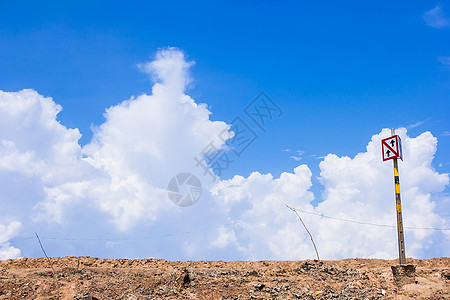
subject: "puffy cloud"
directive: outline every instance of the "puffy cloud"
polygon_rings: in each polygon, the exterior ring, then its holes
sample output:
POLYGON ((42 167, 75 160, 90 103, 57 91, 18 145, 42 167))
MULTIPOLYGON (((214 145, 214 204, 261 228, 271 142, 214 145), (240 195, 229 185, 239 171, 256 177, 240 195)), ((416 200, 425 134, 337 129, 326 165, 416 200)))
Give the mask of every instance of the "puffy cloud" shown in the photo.
POLYGON ((155 82, 158 82, 165 87, 166 91, 173 91, 176 93, 182 93, 191 81, 188 71, 191 66, 194 65, 194 62, 187 62, 184 53, 173 47, 162 49, 157 53, 155 58, 153 61, 145 63, 139 65, 142 71, 146 72, 155 82))
MULTIPOLYGON (((390 135, 389 129, 384 129, 381 133, 373 136, 365 152, 360 153, 353 158, 328 154, 320 164, 321 173, 319 179, 325 188, 322 201, 317 207, 312 207, 311 202, 314 198, 309 190, 311 173, 306 165, 298 166, 293 173, 284 173, 276 180, 269 174, 252 173, 248 178, 237 176, 230 180, 220 182, 212 192, 223 205, 228 214, 233 214, 233 206, 238 207, 236 216, 244 220, 259 216, 256 222, 239 222, 234 229, 239 245, 246 249, 246 254, 258 259, 302 259, 315 257, 314 249, 299 220, 290 212, 291 216, 275 213, 286 203, 302 210, 348 220, 353 220, 378 224, 396 224, 395 205, 392 164, 381 160, 381 139, 390 135)), ((415 138, 407 137, 406 129, 402 128, 397 131, 403 140, 405 161, 400 163, 400 170, 407 252, 408 256, 423 257, 430 246, 442 247, 434 250, 444 256, 449 237, 440 232, 429 230, 410 230, 406 227, 436 228, 449 227, 449 222, 443 219, 435 210, 434 195, 443 191, 449 182, 449 174, 438 174, 432 167, 431 163, 437 148, 437 140, 431 133, 426 132, 415 138), (438 240, 446 241, 441 245, 438 240)), ((345 257, 365 257, 394 258, 397 254, 397 240, 395 227, 369 226, 316 216, 299 212, 312 234, 322 258, 329 259, 337 259, 345 257)))
MULTIPOLYGON (((83 148, 77 143, 81 135, 77 129, 69 129, 58 122, 57 115, 62 109, 51 99, 29 89, 13 93, 0 92, 0 198, 2 202, 1 218, 20 221, 0 226, 0 258, 21 256, 20 250, 11 246, 10 239, 17 234, 21 223, 23 233, 42 229, 52 236, 109 237, 125 232, 127 236, 145 238, 133 247, 128 242, 108 240, 96 253, 89 245, 81 246, 75 241, 53 249, 57 255, 72 254, 85 254, 104 256, 152 256, 173 259, 193 258, 224 259, 291 259, 312 258, 316 255, 307 235, 295 215, 285 207, 285 203, 303 210, 336 217, 385 224, 395 224, 392 164, 381 162, 380 139, 390 134, 387 130, 373 136, 365 151, 352 158, 328 154, 320 164, 320 181, 325 188, 322 201, 316 208, 312 204, 315 198, 311 190, 311 170, 304 164, 275 178, 270 174, 252 173, 246 178, 239 176, 213 183, 194 160, 212 141, 217 149, 224 145, 218 135, 229 126, 223 122, 210 120, 210 112, 205 104, 199 104, 186 94, 185 90, 190 81, 188 70, 193 63, 186 61, 183 52, 169 47, 158 52, 154 61, 140 65, 155 81, 151 95, 141 95, 108 108, 105 113, 105 122, 96 128, 91 142, 83 148), (166 185, 175 174, 189 172, 200 178, 204 187, 202 199, 190 208, 178 208, 167 198, 166 185), (179 231, 176 238, 155 242, 152 238, 179 231), (199 228, 205 228, 202 234, 196 234, 199 228)), ((436 212, 435 199, 446 197, 441 193, 448 184, 448 174, 438 174, 431 165, 437 146, 437 139, 428 131, 415 138, 408 137, 405 129, 399 129, 405 147, 405 161, 400 163, 400 167, 405 226, 420 227, 444 227, 450 225, 436 212)), ((395 228, 364 226, 300 213, 313 235, 322 258, 363 257, 394 257, 397 252, 395 228)), ((448 236, 428 230, 406 230, 407 255, 422 257, 432 246, 434 253, 442 255, 448 244, 448 236)), ((304 152, 298 151, 296 157, 300 157, 304 152)))
POLYGON ((221 181, 211 190, 215 199, 230 218, 240 220, 233 228, 243 256, 254 259, 264 259, 275 258, 292 259, 296 257, 308 247, 302 247, 303 234, 299 234, 299 227, 294 218, 286 217, 287 212, 285 204, 289 204, 307 210, 313 210, 313 206, 309 203, 315 198, 309 189, 311 185, 311 172, 305 164, 294 169, 294 173, 283 172, 278 179, 269 174, 252 173, 248 178, 236 176, 229 180, 221 181))
POLYGON ((231 245, 236 246, 241 250, 244 250, 239 246, 235 232, 233 230, 229 230, 224 226, 220 226, 218 230, 217 238, 210 243, 211 248, 216 248, 223 249, 231 245))
POLYGON ((61 111, 61 107, 53 102, 52 98, 46 98, 31 90, 24 90, 14 93, 0 91, 0 179, 2 186, 0 194, 2 201, 2 214, 16 218, 27 219, 35 215, 33 209, 39 201, 43 201, 46 196, 45 190, 78 178, 87 174, 88 165, 81 160, 81 148, 78 144, 78 140, 81 136, 78 129, 69 129, 59 123, 56 119, 57 114, 61 111))
POLYGON ((21 256, 21 251, 17 248, 11 246, 9 240, 17 235, 20 230, 21 226, 21 222, 12 221, 7 226, 0 224, 0 260, 3 260, 13 258, 17 258, 21 256))
POLYGON ((69 129, 59 123, 56 115, 63 109, 51 99, 43 96, 32 90, 24 90, 17 92, 0 92, 0 168, 2 215, 21 220, 28 229, 42 221, 59 223, 75 234, 97 222, 96 230, 110 232, 108 223, 113 222, 118 230, 130 230, 139 223, 148 225, 162 217, 166 222, 184 213, 168 200, 166 188, 171 177, 182 172, 190 172, 200 177, 207 188, 213 182, 193 159, 212 141, 219 149, 223 142, 217 136, 229 127, 225 122, 209 120, 210 112, 205 104, 198 104, 183 92, 189 82, 188 69, 193 63, 185 61, 184 53, 172 48, 159 51, 154 61, 141 65, 142 69, 152 73, 156 81, 151 94, 129 99, 106 110, 104 123, 96 129, 91 143, 82 148, 77 142, 81 136, 78 129, 69 129))
MULTIPOLYGON (((195 163, 194 158, 213 140, 219 149, 223 142, 218 139, 219 133, 227 128, 227 123, 209 120, 210 113, 205 104, 198 104, 183 92, 188 81, 187 68, 193 64, 186 61, 181 51, 172 48, 159 51, 155 60, 141 66, 159 81, 153 86, 152 95, 143 95, 125 101, 106 110, 105 115, 106 121, 96 129, 92 142, 82 149, 77 142, 81 136, 77 129, 68 129, 59 123, 56 118, 61 109, 51 98, 46 98, 31 90, 25 90, 15 93, 0 92, 0 126, 2 134, 0 148, 0 170, 7 180, 11 175, 24 176, 33 182, 26 183, 31 195, 30 185, 34 187, 33 201, 25 200, 23 196, 18 196, 21 203, 27 202, 38 211, 37 218, 63 223, 68 221, 75 207, 101 210, 122 230, 128 229, 142 220, 155 221, 162 211, 174 209, 167 198, 166 188, 171 177, 182 172, 189 172, 204 178, 204 170, 195 163)), ((206 186, 212 181, 203 179, 206 186)))
MULTIPOLYGON (((172 209, 166 191, 170 179, 178 173, 189 172, 203 178, 203 168, 196 166, 194 159, 213 140, 220 149, 223 142, 218 140, 219 133, 227 128, 227 123, 209 120, 210 112, 205 104, 198 104, 184 93, 188 80, 187 69, 192 63, 185 61, 184 55, 181 51, 171 48, 160 51, 154 61, 143 65, 143 69, 153 72, 155 78, 160 81, 153 86, 152 95, 143 95, 123 102, 108 109, 105 114, 106 120, 96 131, 92 142, 82 149, 88 163, 103 174, 103 180, 95 182, 96 187, 86 186, 87 193, 99 202, 102 209, 110 214, 120 229, 126 229, 142 218, 156 220, 160 210, 172 209)), ((203 180, 207 185, 209 181, 203 180)))
MULTIPOLYGON (((91 167, 81 159, 81 148, 78 143, 80 136, 78 129, 69 129, 59 123, 56 119, 57 114, 61 111, 61 106, 57 105, 51 98, 44 97, 33 90, 24 90, 17 92, 0 92, 0 200, 2 204, 0 215, 2 219, 20 221, 11 223, 0 231, 6 230, 2 244, 2 258, 15 257, 20 256, 20 250, 9 245, 7 239, 12 237, 11 232, 17 233, 20 224, 29 233, 34 231, 37 219, 41 219, 62 221, 64 206, 60 203, 56 208, 40 212, 39 208, 53 196, 48 192, 56 187, 83 177, 89 178, 91 167)), ((61 202, 68 201, 59 195, 55 196, 61 202)))
POLYGON ((70 168, 80 160, 80 147, 77 142, 81 136, 78 129, 67 129, 56 120, 56 116, 61 110, 61 106, 55 104, 51 98, 45 98, 32 90, 23 90, 16 93, 9 93, 0 91, 0 127, 1 131, 0 160, 0 167, 2 172, 18 172, 27 177, 33 176, 38 177, 44 184, 64 182, 69 178, 74 178, 83 172, 78 168, 70 168))
MULTIPOLYGON (((317 206, 317 211, 344 218, 374 223, 389 224, 396 224, 394 195, 393 172, 392 163, 382 162, 380 157, 381 153, 380 146, 381 139, 390 135, 389 129, 384 129, 380 134, 374 135, 367 147, 367 152, 360 153, 353 159, 329 154, 320 164, 321 172, 320 180, 325 187, 324 201, 317 206)), ((415 138, 411 138, 406 135, 406 129, 401 128, 398 133, 402 138, 404 146, 404 161, 399 161, 399 166, 402 200, 405 226, 414 227, 444 227, 449 224, 434 211, 434 203, 432 199, 432 194, 442 192, 450 180, 448 174, 440 174, 434 171, 431 165, 436 150, 437 140, 430 132, 426 132, 415 138)), ((336 241, 329 237, 336 236, 342 236, 345 245, 355 245, 339 250, 341 256, 365 256, 392 257, 395 253, 396 229, 353 225, 348 225, 332 220, 324 220, 320 224, 319 232, 327 232, 326 238, 320 238, 319 244, 326 249, 330 249, 332 245, 336 245, 336 241)), ((407 254, 416 257, 424 254, 422 245, 426 242, 426 238, 436 237, 440 234, 427 230, 406 230, 406 238, 407 254)))

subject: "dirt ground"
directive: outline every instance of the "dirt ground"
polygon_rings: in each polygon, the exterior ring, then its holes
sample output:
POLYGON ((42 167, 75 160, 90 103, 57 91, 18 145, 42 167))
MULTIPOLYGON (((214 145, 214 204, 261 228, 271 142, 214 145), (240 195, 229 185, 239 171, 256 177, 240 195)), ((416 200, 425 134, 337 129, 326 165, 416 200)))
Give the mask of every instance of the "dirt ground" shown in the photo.
POLYGON ((450 299, 450 258, 418 259, 408 259, 408 264, 416 265, 415 283, 399 286, 395 284, 390 266, 398 263, 394 260, 366 259, 349 259, 337 261, 170 261, 159 259, 102 259, 91 257, 63 257, 61 258, 50 258, 53 269, 46 258, 32 259, 28 258, 0 261, 0 299, 183 299, 382 299, 450 299))

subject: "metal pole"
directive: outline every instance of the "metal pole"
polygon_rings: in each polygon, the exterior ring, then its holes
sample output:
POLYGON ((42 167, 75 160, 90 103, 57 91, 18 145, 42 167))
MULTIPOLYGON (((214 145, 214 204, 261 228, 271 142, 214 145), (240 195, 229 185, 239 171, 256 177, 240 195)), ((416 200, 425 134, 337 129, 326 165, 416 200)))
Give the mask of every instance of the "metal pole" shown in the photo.
MULTIPOLYGON (((398 239, 399 251, 399 261, 400 265, 405 265, 406 263, 404 236, 402 217, 402 212, 400 192, 400 187, 398 167, 398 158, 393 158, 394 174, 395 192, 396 200, 397 222, 398 239)), ((395 129, 391 129, 391 136, 395 135, 395 129)))

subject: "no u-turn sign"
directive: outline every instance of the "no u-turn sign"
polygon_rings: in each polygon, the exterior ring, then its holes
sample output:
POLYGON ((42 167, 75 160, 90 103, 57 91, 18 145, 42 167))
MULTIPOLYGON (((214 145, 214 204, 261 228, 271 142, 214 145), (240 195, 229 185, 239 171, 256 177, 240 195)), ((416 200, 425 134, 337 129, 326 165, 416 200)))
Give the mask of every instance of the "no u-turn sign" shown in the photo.
POLYGON ((401 139, 398 135, 394 135, 394 136, 389 137, 382 140, 382 145, 383 161, 385 161, 396 158, 399 158, 403 160, 402 153, 401 139))

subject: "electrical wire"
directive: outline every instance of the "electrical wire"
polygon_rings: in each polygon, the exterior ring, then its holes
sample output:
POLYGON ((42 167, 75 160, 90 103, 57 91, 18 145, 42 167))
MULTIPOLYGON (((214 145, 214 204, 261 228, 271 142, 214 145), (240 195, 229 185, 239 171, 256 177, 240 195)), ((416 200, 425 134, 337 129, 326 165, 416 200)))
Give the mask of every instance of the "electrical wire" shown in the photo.
MULTIPOLYGON (((277 214, 281 212, 286 212, 285 207, 280 209, 263 214, 247 218, 244 220, 240 220, 232 221, 224 224, 208 227, 200 228, 188 231, 179 232, 150 236, 137 237, 121 238, 82 238, 62 237, 58 237, 40 236, 41 239, 51 240, 68 241, 92 241, 96 242, 100 241, 105 242, 117 242, 138 240, 153 239, 176 236, 186 235, 215 229, 220 228, 224 226, 233 226, 239 223, 245 222, 249 220, 256 219, 268 215, 277 214)), ((30 237, 17 238, 8 242, 16 242, 16 241, 33 239, 37 238, 34 236, 28 236, 30 237)))
MULTIPOLYGON (((224 224, 196 229, 188 231, 178 232, 158 235, 138 237, 120 238, 82 238, 60 237, 41 236, 41 239, 65 241, 94 241, 115 242, 139 240, 151 239, 155 239, 167 237, 186 235, 215 229, 225 226, 233 226, 239 223, 244 223, 249 220, 259 218, 271 214, 277 214, 286 210, 286 207, 281 209, 272 211, 267 213, 241 220, 232 221, 224 224)), ((396 225, 383 224, 346 219, 326 215, 319 213, 308 211, 293 207, 291 207, 293 210, 307 214, 329 219, 363 225, 390 228, 396 228, 396 225)), ((446 231, 450 230, 450 228, 421 227, 415 227, 405 226, 404 229, 409 230, 423 230, 446 231)), ((35 239, 35 236, 28 236, 30 237, 18 238, 7 242, 15 242, 21 240, 35 239)))
MULTIPOLYGON (((293 208, 294 210, 299 211, 303 213, 322 217, 325 218, 341 221, 364 225, 368 225, 372 226, 383 227, 396 228, 396 225, 381 224, 375 223, 358 221, 354 220, 339 218, 325 215, 320 213, 312 212, 307 211, 296 208, 293 208)), ((415 230, 426 230, 445 231, 450 230, 450 228, 446 228, 424 227, 414 227, 404 226, 404 229, 415 230)))

